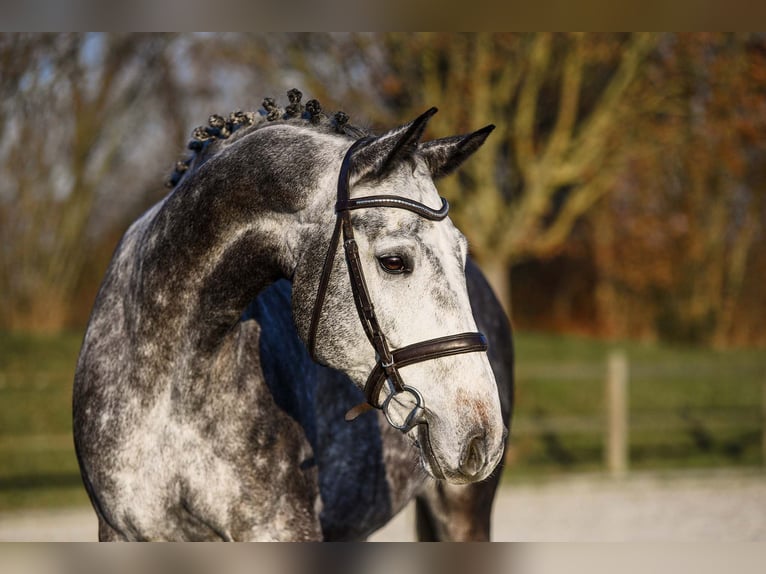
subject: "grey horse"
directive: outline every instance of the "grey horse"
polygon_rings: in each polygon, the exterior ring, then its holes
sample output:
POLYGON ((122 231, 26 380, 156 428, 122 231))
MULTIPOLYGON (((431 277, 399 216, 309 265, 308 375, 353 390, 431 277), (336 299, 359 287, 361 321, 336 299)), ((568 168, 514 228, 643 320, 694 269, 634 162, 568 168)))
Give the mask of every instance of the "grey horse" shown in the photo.
POLYGON ((469 134, 420 143, 431 110, 410 123, 373 138, 348 123, 346 114, 325 115, 314 99, 303 105, 295 89, 285 110, 266 98, 262 111, 211 117, 209 126, 195 130, 191 158, 178 164, 170 183, 175 189, 129 228, 116 250, 96 299, 77 365, 73 399, 74 440, 83 480, 97 515, 100 540, 362 540, 379 528, 414 498, 417 505, 417 531, 421 540, 489 540, 491 504, 499 481, 513 401, 512 342, 507 319, 479 270, 466 257, 466 241, 446 216, 447 202, 440 203, 433 180, 452 172, 482 144, 492 127, 469 134), (333 207, 343 183, 351 193, 355 211, 344 212, 346 252, 330 249, 343 207, 333 207), (487 339, 490 347, 444 350, 447 342, 487 339), (438 347, 439 352, 403 363, 406 350, 438 347), (359 417, 348 423, 343 414, 355 407, 359 417), (381 384, 369 386, 377 369, 381 384))

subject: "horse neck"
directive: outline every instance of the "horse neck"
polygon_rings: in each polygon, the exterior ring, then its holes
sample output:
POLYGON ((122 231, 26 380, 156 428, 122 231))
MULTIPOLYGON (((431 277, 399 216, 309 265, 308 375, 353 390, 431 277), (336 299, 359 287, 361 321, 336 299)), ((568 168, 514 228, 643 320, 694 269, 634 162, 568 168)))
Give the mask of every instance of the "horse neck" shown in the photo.
POLYGON ((336 174, 326 171, 340 161, 342 142, 335 141, 335 150, 318 136, 308 141, 306 134, 283 129, 281 134, 252 134, 207 162, 172 194, 139 225, 140 239, 135 242, 138 251, 137 264, 130 291, 141 314, 139 337, 162 338, 164 346, 173 341, 189 345, 198 353, 213 352, 238 322, 243 311, 262 289, 278 279, 292 277, 303 246, 313 241, 324 241, 329 232, 336 174), (287 158, 296 158, 296 149, 300 149, 301 160, 285 165, 287 158))

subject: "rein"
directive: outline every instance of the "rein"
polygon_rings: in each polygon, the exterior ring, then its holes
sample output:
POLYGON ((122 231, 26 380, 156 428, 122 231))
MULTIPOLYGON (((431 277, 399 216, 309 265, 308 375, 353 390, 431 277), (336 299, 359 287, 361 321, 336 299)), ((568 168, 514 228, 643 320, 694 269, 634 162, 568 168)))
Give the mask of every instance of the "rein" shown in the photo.
POLYGON ((365 280, 350 215, 352 210, 376 207, 404 209, 432 221, 442 221, 447 217, 449 205, 443 197, 441 209, 436 210, 416 201, 399 196, 379 195, 350 199, 349 182, 351 160, 355 152, 374 139, 369 137, 355 141, 345 154, 338 177, 335 227, 325 257, 312 315, 308 338, 309 353, 315 360, 316 336, 334 261, 342 234, 346 261, 353 295, 359 317, 365 332, 376 353, 376 364, 369 376, 364 387, 366 402, 352 408, 346 415, 346 420, 352 420, 370 409, 381 409, 392 426, 406 433, 418 424, 424 423, 420 416, 425 408, 423 397, 417 389, 405 384, 399 371, 401 367, 428 360, 471 352, 484 352, 488 348, 486 339, 482 333, 470 332, 445 336, 416 343, 392 350, 379 324, 365 280), (409 395, 414 406, 402 424, 393 420, 389 407, 393 398, 400 397, 405 393, 409 395), (390 393, 381 405, 378 399, 385 381, 390 384, 390 393))

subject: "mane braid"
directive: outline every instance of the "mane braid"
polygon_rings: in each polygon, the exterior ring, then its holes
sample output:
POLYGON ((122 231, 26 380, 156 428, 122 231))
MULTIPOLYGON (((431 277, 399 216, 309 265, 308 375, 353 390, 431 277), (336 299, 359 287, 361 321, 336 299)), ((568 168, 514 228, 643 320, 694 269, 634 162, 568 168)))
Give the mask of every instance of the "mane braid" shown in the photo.
POLYGON ((261 109, 256 112, 233 111, 227 118, 217 114, 210 115, 208 125, 195 128, 187 147, 193 153, 184 159, 177 161, 172 172, 165 182, 166 188, 175 188, 192 167, 195 160, 203 157, 212 144, 226 140, 241 128, 260 127, 270 122, 287 122, 291 123, 302 122, 322 131, 344 135, 357 139, 368 135, 366 131, 348 123, 349 117, 345 112, 339 111, 330 116, 325 114, 319 101, 312 99, 304 104, 300 103, 303 95, 298 89, 291 89, 287 93, 289 103, 283 110, 272 97, 264 98, 261 109))

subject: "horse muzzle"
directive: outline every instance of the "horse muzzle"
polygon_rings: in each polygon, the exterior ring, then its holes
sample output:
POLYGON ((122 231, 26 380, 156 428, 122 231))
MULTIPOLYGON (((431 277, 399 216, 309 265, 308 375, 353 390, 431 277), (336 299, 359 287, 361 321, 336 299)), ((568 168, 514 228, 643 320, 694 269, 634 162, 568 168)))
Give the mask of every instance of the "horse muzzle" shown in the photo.
POLYGON ((455 484, 467 484, 484 480, 490 476, 498 466, 503 456, 505 439, 507 431, 503 425, 502 438, 499 442, 491 439, 486 432, 481 431, 471 436, 463 445, 457 457, 444 456, 433 438, 431 429, 427 423, 423 423, 418 426, 416 441, 421 451, 422 462, 427 473, 439 480, 443 480, 455 484))

